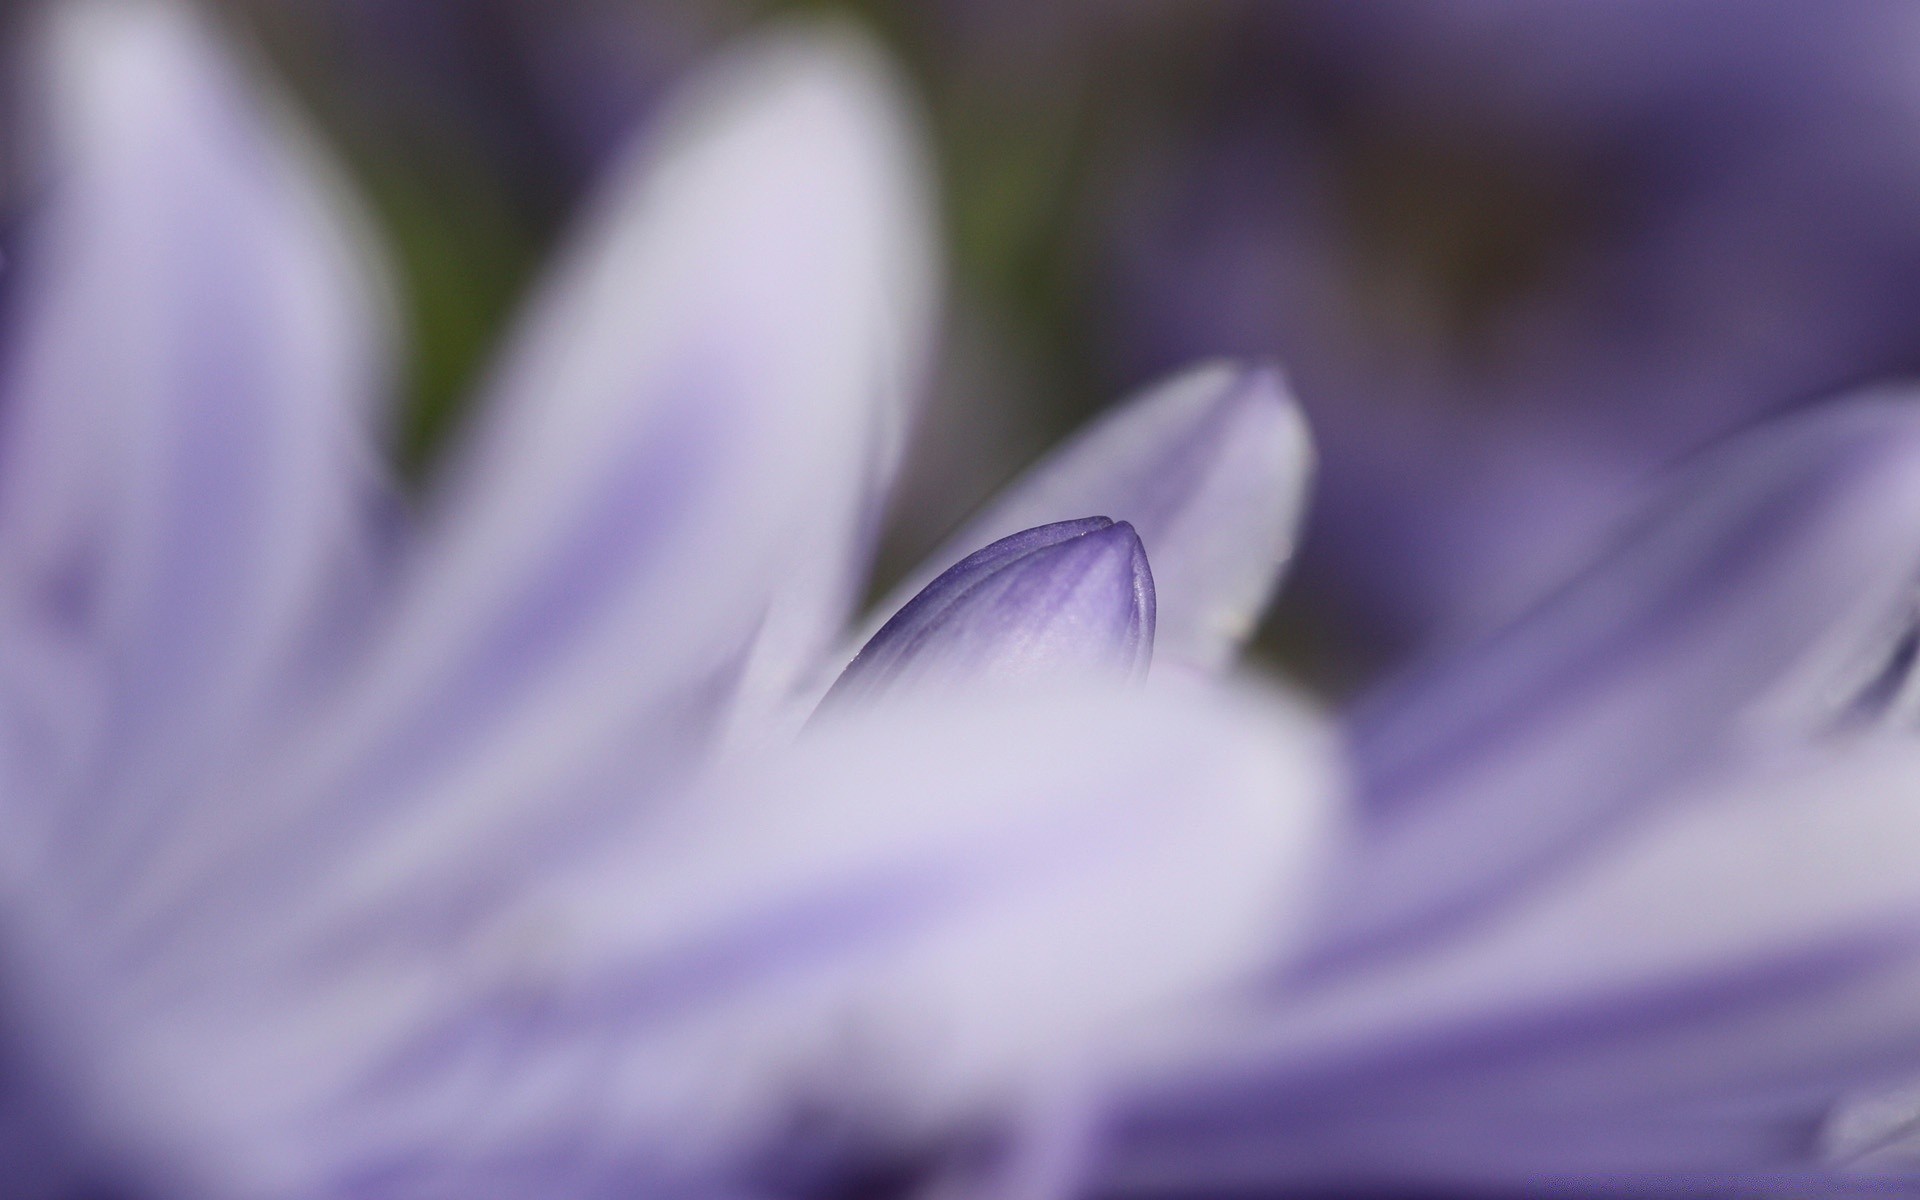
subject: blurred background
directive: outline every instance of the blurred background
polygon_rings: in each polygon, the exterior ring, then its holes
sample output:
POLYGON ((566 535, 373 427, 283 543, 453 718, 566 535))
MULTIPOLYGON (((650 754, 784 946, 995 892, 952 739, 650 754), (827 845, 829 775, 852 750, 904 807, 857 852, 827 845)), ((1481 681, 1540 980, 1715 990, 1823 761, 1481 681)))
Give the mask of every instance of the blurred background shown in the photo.
POLYGON ((839 4, 750 3, 745 0, 219 0, 305 104, 371 201, 398 264, 414 356, 397 443, 411 472, 426 470, 507 316, 599 169, 682 72, 728 36, 792 10, 846 11, 885 38, 915 78, 936 140, 952 271, 943 366, 888 538, 882 584, 994 486, 1099 407, 1184 360, 1220 354, 1261 354, 1282 362, 1316 425, 1323 467, 1301 564, 1262 642, 1265 653, 1339 695, 1401 661, 1503 619, 1574 570, 1649 476, 1746 422, 1920 367, 1920 6, 1905 0, 1260 0, 1048 0, 884 0, 839 4))

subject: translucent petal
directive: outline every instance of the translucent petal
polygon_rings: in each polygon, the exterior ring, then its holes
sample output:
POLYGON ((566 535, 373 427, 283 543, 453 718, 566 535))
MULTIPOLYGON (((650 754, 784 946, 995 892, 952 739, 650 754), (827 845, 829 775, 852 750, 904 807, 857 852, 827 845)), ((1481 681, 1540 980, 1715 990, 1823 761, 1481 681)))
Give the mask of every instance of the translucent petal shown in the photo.
POLYGON ((1124 402, 1029 470, 969 522, 875 610, 882 621, 896 612, 937 574, 977 547, 1022 529, 1099 512, 1133 525, 1152 563, 1159 603, 1157 653, 1164 660, 1213 670, 1223 666, 1252 632, 1293 551, 1311 476, 1312 448, 1304 420, 1276 370, 1214 362, 1190 369, 1124 402))

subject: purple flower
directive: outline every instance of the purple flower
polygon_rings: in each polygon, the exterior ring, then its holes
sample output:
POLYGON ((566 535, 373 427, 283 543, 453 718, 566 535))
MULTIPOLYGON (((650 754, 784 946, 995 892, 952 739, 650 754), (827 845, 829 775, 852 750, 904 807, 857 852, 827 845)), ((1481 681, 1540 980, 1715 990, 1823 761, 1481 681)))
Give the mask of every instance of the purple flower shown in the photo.
POLYGON ((1912 1188, 1920 1178, 1914 1085, 1920 1066, 1920 754, 1911 741, 1920 538, 1920 400, 1907 393, 1856 397, 1757 428, 1676 473, 1578 580, 1503 631, 1439 657, 1372 695, 1352 717, 1361 797, 1352 849, 1335 872, 1310 948, 1278 960, 1268 981, 1219 1017, 1212 1069, 1194 1063, 1174 1084, 1144 1088, 1121 1110, 1101 1172, 1114 1193, 1284 1194, 1328 1188, 1406 1193, 1824 1195, 1912 1188))
POLYGON ((1501 1189, 1807 1193, 1912 1184, 1920 1050, 1920 754, 1911 746, 1920 532, 1920 412, 1904 396, 1863 396, 1754 430, 1675 475, 1581 577, 1517 622, 1385 687, 1351 715, 1352 790, 1324 723, 1298 700, 1220 679, 1288 561, 1311 458, 1303 422, 1270 368, 1197 366, 1116 409, 1014 483, 847 634, 929 336, 937 277, 915 130, 885 64, 846 29, 790 26, 726 54, 676 98, 604 189, 492 372, 475 423, 416 512, 387 485, 375 425, 392 343, 376 253, 307 139, 269 108, 184 7, 108 0, 62 10, 47 62, 47 197, 20 261, 0 386, 0 1130, 9 1194, 108 1189, 203 1197, 1014 1195, 1501 1189))
POLYGON ((926 345, 937 278, 917 139, 889 71, 863 39, 839 27, 787 28, 728 54, 687 87, 606 186, 495 366, 475 423, 416 514, 386 484, 376 427, 393 342, 376 252, 312 144, 239 73, 184 5, 107 1, 61 9, 47 60, 47 195, 19 264, 0 403, 0 1066, 0 1141, 9 1195, 102 1187, 199 1197, 813 1194, 900 1175, 1042 1187, 1061 1170, 1097 1081, 1188 1036, 1176 1002, 1226 983, 1303 935, 1307 891, 1325 859, 1340 776, 1323 723, 1296 700, 1208 680, 1251 627, 1289 553, 1309 458, 1302 424, 1271 371, 1203 366, 1121 408, 1020 480, 931 564, 920 601, 890 600, 834 704, 795 736, 855 644, 844 640, 926 345))

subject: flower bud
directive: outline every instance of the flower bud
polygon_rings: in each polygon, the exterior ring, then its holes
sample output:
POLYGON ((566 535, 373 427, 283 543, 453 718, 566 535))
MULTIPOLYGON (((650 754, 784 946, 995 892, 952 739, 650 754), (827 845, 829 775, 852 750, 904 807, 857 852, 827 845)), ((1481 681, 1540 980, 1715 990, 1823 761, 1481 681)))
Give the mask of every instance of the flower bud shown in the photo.
POLYGON ((963 688, 1105 674, 1126 680, 1143 676, 1151 656, 1155 618, 1154 585, 1144 549, 1132 526, 1100 516, 1040 526, 996 541, 942 573, 879 630, 837 680, 824 703, 872 698, 899 687, 963 688))

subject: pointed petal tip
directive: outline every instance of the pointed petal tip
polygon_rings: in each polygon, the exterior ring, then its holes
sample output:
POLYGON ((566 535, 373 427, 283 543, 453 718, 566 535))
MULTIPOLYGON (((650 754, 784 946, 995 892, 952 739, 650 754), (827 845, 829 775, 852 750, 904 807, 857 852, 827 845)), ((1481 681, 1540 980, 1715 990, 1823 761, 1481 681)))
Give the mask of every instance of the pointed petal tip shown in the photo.
MULTIPOLYGON (((730 111, 738 119, 775 121, 785 130, 784 142, 801 155, 815 178, 858 197, 867 210, 864 220, 886 244, 888 313, 902 340, 898 360, 884 366, 910 392, 925 369, 944 268, 934 213, 939 212, 937 171, 931 150, 930 120, 903 69, 876 37, 849 16, 814 15, 778 19, 725 54, 691 90, 705 95, 714 121, 730 111)), ((897 460, 904 437, 904 420, 888 435, 895 443, 884 453, 897 460)), ((697 134, 700 121, 692 120, 688 134, 697 134)))
POLYGON ((74 50, 88 44, 101 53, 136 46, 154 46, 174 37, 190 36, 197 19, 189 9, 171 0, 71 0, 67 3, 47 7, 38 15, 49 35, 56 40, 58 50, 74 50))
POLYGON ((606 540, 589 567, 601 619, 555 642, 570 648, 592 635, 674 659, 642 672, 621 652, 582 657, 577 672, 622 695, 679 675, 710 680, 726 670, 737 682, 719 724, 746 729, 787 704, 795 685, 843 628, 860 591, 884 493, 929 353, 941 265, 916 104, 886 54, 851 22, 789 20, 770 24, 719 53, 667 96, 602 184, 500 356, 465 444, 450 457, 438 492, 434 554, 400 644, 456 655, 456 627, 487 643, 486 605, 517 605, 516 590, 553 573, 551 553, 582 535, 606 540), (653 462, 675 464, 675 504, 638 500, 661 477, 653 462), (684 634, 670 647, 646 631, 664 625, 684 634))
POLYGON ((1292 560, 1315 474, 1316 456, 1309 422, 1279 365, 1267 360, 1218 359, 1201 362, 1157 384, 1110 419, 1117 430, 1128 419, 1158 442, 1157 471, 1142 472, 1131 504, 1114 507, 1137 523, 1163 585, 1166 617, 1161 646, 1172 659, 1217 670, 1253 632, 1292 560))
POLYGON ((1230 374, 1220 382, 1220 405, 1233 408, 1252 428, 1255 436, 1264 436, 1271 444, 1271 453, 1297 474, 1297 486, 1303 497, 1310 484, 1316 456, 1310 423, 1282 367, 1272 360, 1227 360, 1217 365, 1230 374))
POLYGON ((244 52, 234 29, 198 7, 173 0, 76 0, 46 7, 38 15, 36 50, 42 81, 56 101, 56 120, 128 120, 148 105, 158 105, 163 114, 223 88, 237 50, 244 52))
POLYGON ((954 688, 1021 686, 1114 671, 1132 679, 1143 676, 1150 660, 1156 620, 1156 597, 1146 551, 1133 526, 1101 516, 1058 522, 1013 534, 978 550, 935 579, 875 634, 830 690, 826 701, 835 704, 892 692, 903 686, 954 688))
MULTIPOLYGON (((909 80, 881 43, 850 17, 813 16, 778 19, 725 50, 693 80, 679 103, 688 112, 706 114, 679 138, 685 143, 732 121, 784 121, 819 141, 797 147, 813 155, 856 155, 869 167, 892 172, 894 185, 910 184, 931 198, 932 157, 925 151, 924 114, 909 80)), ((821 168, 848 165, 829 158, 821 168)))
POLYGON ((907 92, 902 74, 878 39, 855 19, 845 14, 792 15, 769 23, 736 50, 736 55, 760 61, 766 74, 796 88, 815 89, 853 101, 857 110, 861 101, 879 97, 892 101, 902 100, 907 92))
MULTIPOLYGON (((723 215, 749 205, 721 203, 729 192, 772 193, 782 199, 794 224, 810 224, 815 238, 831 237, 830 248, 867 274, 884 274, 892 325, 913 338, 895 366, 914 367, 942 274, 933 215, 937 210, 926 120, 909 82, 880 43, 849 18, 792 17, 773 21, 718 52, 674 92, 654 120, 639 132, 597 200, 602 214, 635 222, 634 210, 660 204, 657 193, 718 189, 718 200, 695 208, 717 207, 723 215)), ((775 244, 764 251, 784 259, 805 248, 775 244)), ((751 259, 753 247, 745 247, 734 256, 751 259)))
POLYGON ((1305 418, 1283 367, 1275 360, 1263 358, 1221 358, 1199 360, 1170 373, 1148 387, 1143 396, 1182 394, 1197 407, 1248 408, 1271 416, 1280 415, 1304 428, 1305 418))
POLYGON ((1106 512, 1134 527, 1152 561, 1159 603, 1158 650, 1168 660, 1211 672, 1223 668, 1255 627, 1291 559, 1312 479, 1314 454, 1306 418, 1277 366, 1268 362, 1219 359, 1200 362, 1149 386, 1100 418, 1038 464, 987 506, 881 605, 880 612, 892 612, 969 548, 1079 512, 1106 512))
POLYGON ((209 52, 208 35, 197 18, 179 5, 156 0, 82 0, 76 3, 51 6, 41 14, 37 47, 44 84, 53 100, 53 119, 91 130, 128 105, 162 99, 173 80, 197 73, 209 52))
MULTIPOLYGON (((36 150, 49 155, 56 207, 79 208, 68 195, 77 185, 98 192, 102 175, 120 178, 150 157, 171 161, 210 187, 209 176, 221 176, 228 193, 279 209, 275 218, 302 225, 301 239, 285 251, 338 294, 325 310, 309 313, 306 320, 351 326, 367 353, 350 367, 361 374, 361 399, 369 404, 387 399, 389 364, 397 355, 401 294, 376 222, 304 114, 290 101, 245 31, 216 12, 180 0, 75 0, 44 6, 36 15, 30 82, 44 105, 36 150)), ((22 266, 31 270, 38 247, 30 243, 22 266)))

